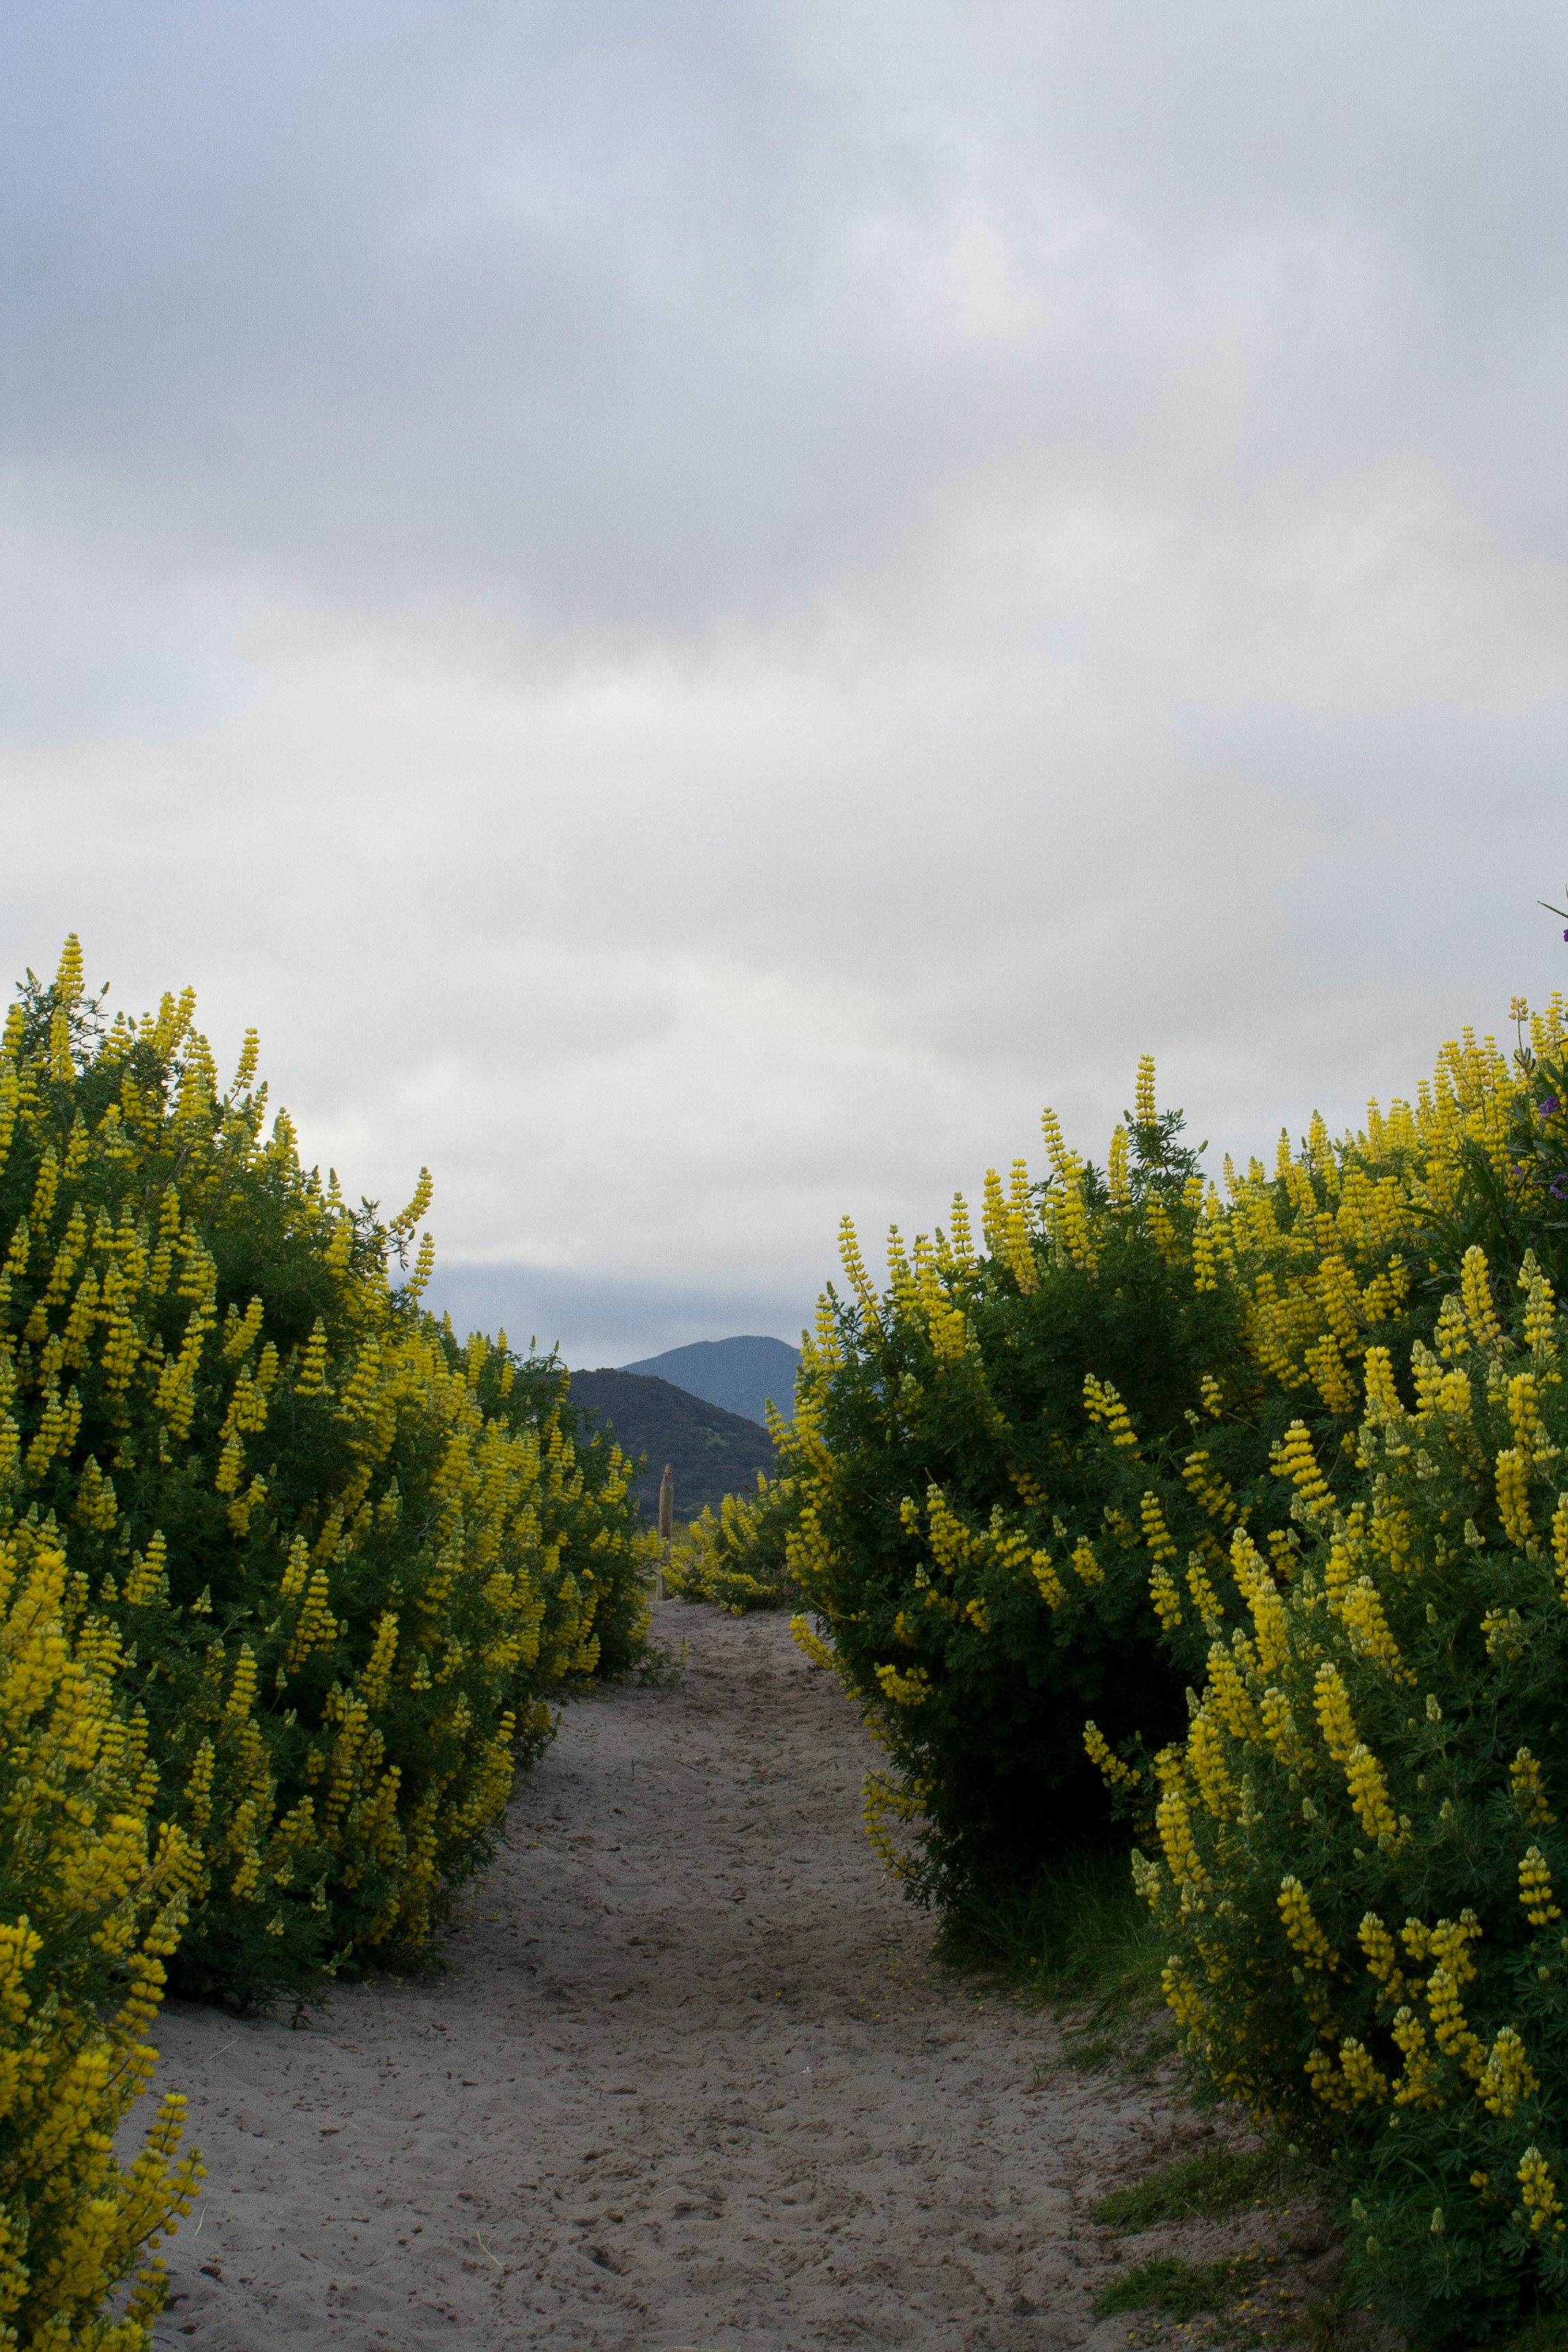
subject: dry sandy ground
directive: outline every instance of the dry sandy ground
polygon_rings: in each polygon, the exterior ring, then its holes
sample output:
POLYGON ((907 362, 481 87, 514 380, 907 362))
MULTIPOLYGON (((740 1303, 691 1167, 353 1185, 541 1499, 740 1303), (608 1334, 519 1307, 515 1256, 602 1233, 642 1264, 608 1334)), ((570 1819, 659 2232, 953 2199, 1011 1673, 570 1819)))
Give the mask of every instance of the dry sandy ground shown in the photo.
POLYGON ((209 2174, 205 2200, 170 2249, 174 2298, 157 2331, 168 2352, 271 2352, 271 2347, 592 2347, 592 2352, 805 2352, 809 2346, 1031 2352, 1123 2346, 1127 2323, 1089 2318, 1091 2294, 1119 2250, 1085 2210, 1115 2177, 1145 2169, 1186 2129, 1149 2090, 1049 2065, 1054 2030, 976 1993, 928 1962, 929 1925, 882 1875, 858 1823, 868 1740, 834 1683, 799 1656, 784 1622, 667 1602, 657 1610, 658 1640, 689 1644, 685 1674, 673 1685, 612 1688, 566 1710, 558 1739, 511 1809, 509 1847, 468 1897, 439 1983, 347 1989, 305 2030, 174 2004, 161 2023, 165 2079, 186 2089, 209 2174))

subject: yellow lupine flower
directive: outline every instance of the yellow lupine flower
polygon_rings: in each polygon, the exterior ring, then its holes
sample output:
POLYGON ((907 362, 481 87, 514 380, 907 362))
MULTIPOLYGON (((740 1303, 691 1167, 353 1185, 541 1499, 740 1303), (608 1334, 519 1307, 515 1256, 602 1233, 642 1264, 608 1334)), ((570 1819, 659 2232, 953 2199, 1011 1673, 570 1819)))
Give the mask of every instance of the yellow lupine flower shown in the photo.
POLYGON ((1275 1475, 1289 1479, 1295 1485, 1302 1505, 1310 1516, 1319 1516, 1331 1502, 1331 1491, 1319 1467, 1309 1431, 1299 1419, 1291 1423, 1283 1441, 1273 1449, 1271 1459, 1275 1475))
POLYGON ((1405 1990, 1405 1980, 1398 1966, 1397 1948, 1391 1933, 1378 1915, 1370 1911, 1364 1915, 1358 1930, 1358 1938, 1366 1956, 1369 1973, 1398 2000, 1405 1990))
POLYGON ((1313 1916, 1309 1896, 1300 1879, 1289 1874, 1281 1881, 1277 1905, 1289 1942, 1308 1967, 1319 1971, 1332 1970, 1339 1966, 1338 1957, 1313 1916))
POLYGON ((1391 1802, 1384 1769, 1364 1743, 1357 1743, 1345 1763, 1347 1787, 1354 1810, 1368 1838, 1397 1845, 1405 1841, 1391 1802))
POLYGON ((1234 1739, 1256 1746, 1262 1746, 1268 1735, 1233 1654, 1215 1642, 1211 1647, 1208 1657, 1205 1703, 1213 1704, 1234 1739))
POLYGON ((1462 1263, 1460 1296, 1468 1327, 1478 1347, 1486 1351, 1494 1351, 1501 1348, 1503 1337, 1492 1299, 1488 1262, 1483 1250, 1473 1244, 1466 1253, 1462 1263))
POLYGON ((1104 1427, 1115 1446, 1130 1450, 1136 1455, 1138 1440, 1126 1407, 1114 1385, 1089 1373, 1085 1379, 1083 1391, 1085 1410, 1090 1421, 1104 1427))
POLYGON ((1063 1606, 1067 1599, 1067 1591, 1047 1554, 1037 1552, 1031 1555, 1031 1570, 1037 1587, 1047 1606, 1054 1610, 1063 1606))
POLYGON ((1539 2148, 1532 2146, 1524 2152, 1516 2175, 1521 2186, 1521 2200, 1531 2231, 1539 2233, 1550 2224, 1555 2232, 1563 2232, 1566 2226, 1561 2217, 1565 2210, 1558 2195, 1551 2168, 1539 2148))
POLYGON ((1363 1367, 1367 1409, 1372 1416, 1383 1422, 1404 1418, 1405 1409, 1397 1392, 1390 1352, 1384 1346, 1366 1349, 1363 1367))
POLYGON ((1399 1681, 1413 1685, 1416 1677, 1404 1665, 1374 1583, 1363 1576, 1344 1595, 1338 1609, 1357 1654, 1373 1662, 1399 1681))
POLYGON ((1237 1809, 1237 1792, 1225 1764, 1223 1747, 1217 1729, 1206 1713, 1201 1708, 1191 1723, 1187 1744, 1188 1763, 1207 1811, 1217 1820, 1232 1819, 1237 1809))
POLYGON ((1498 2033, 1479 2078, 1478 2092, 1489 2112, 1507 2120, 1520 2105, 1538 2095, 1540 2082, 1529 2063, 1523 2042, 1512 2027, 1504 2025, 1498 2033))
POLYGON ((1229 1484, 1212 1473, 1209 1454, 1205 1449, 1195 1449, 1184 1459, 1182 1475, 1194 1498, 1210 1517, 1225 1525, 1232 1524, 1237 1516, 1237 1508, 1229 1484))
POLYGON ((1557 1353, 1555 1335, 1557 1305, 1552 1286, 1541 1273, 1531 1253, 1520 1276, 1520 1285, 1528 1292, 1524 1323, 1524 1343, 1538 1359, 1553 1361, 1557 1353))
POLYGON ((1139 1785, 1142 1774, 1115 1755, 1093 1721, 1089 1720, 1085 1725, 1083 1737, 1085 1748, 1090 1759, 1107 1781, 1113 1785, 1130 1787, 1139 1785))
POLYGON ((1521 1746, 1510 1766, 1510 1788, 1521 1822, 1528 1829, 1553 1825, 1556 1818, 1550 1806, 1542 1779, 1542 1767, 1527 1746, 1521 1746))
POLYGON ((1152 1602, 1163 1630, 1169 1633, 1183 1625, 1184 1618, 1178 1592, 1168 1568, 1162 1562, 1158 1562, 1150 1573, 1149 1587, 1152 1602))
POLYGON ((1478 2074, 1483 2071, 1480 2043, 1468 2026, 1458 1985, 1448 1969, 1439 1966, 1433 1970, 1427 1981, 1426 1998, 1436 2040, 1445 2058, 1460 2063, 1474 2061, 1468 2070, 1478 2074))
POLYGON ((1388 2083, 1363 2045, 1350 2036, 1340 2044, 1339 2063, 1323 2052, 1314 2052, 1304 2063, 1314 2095, 1325 2105, 1343 2113, 1373 2100, 1381 2102, 1387 2097, 1388 2083))
POLYGON ((931 1679, 926 1671, 917 1665, 904 1672, 892 1664, 882 1664, 874 1669, 876 1679, 885 1696, 898 1706, 914 1709, 926 1702, 931 1694, 931 1679))
POLYGON ((1407 2004, 1397 2011, 1391 2026, 1391 2033, 1405 2060, 1404 2069, 1394 2084, 1394 2105, 1437 2105, 1438 2087, 1443 2076, 1440 2061, 1428 2046, 1425 2030, 1407 2004))
POLYGON ((1314 1685, 1314 1708, 1322 1738, 1334 1761, 1346 1765, 1360 1741, 1344 1684, 1336 1667, 1327 1662, 1318 1669, 1314 1685))
POLYGON ((1075 1546, 1069 1557, 1075 1572, 1085 1584, 1092 1587, 1104 1581, 1104 1572, 1091 1545, 1087 1539, 1082 1539, 1075 1546))
POLYGON ((1517 1447, 1500 1450, 1496 1460, 1496 1486, 1499 1509, 1510 1541, 1521 1549, 1531 1539, 1534 1531, 1530 1507, 1530 1462, 1517 1447))
POLYGON ((1521 1861, 1518 1871, 1520 1901, 1532 1927, 1539 1929, 1562 1917, 1562 1912, 1552 1899, 1552 1888, 1549 1865, 1538 1846, 1531 1845, 1521 1861))
POLYGON ((1178 1789, 1168 1788, 1156 1809, 1156 1822, 1171 1876, 1179 1887, 1205 1892, 1211 1886, 1192 1835, 1190 1815, 1186 1800, 1178 1789))
POLYGON ((1188 1588, 1205 1631, 1212 1636, 1217 1633, 1223 1621, 1223 1611, 1217 1595, 1208 1576, 1200 1554, 1195 1551, 1190 1555, 1186 1576, 1188 1588))
POLYGON ((1119 1122, 1113 1132, 1109 1148, 1107 1175, 1108 1188, 1112 1203, 1124 1207, 1131 1198, 1129 1178, 1129 1140, 1126 1127, 1119 1122))

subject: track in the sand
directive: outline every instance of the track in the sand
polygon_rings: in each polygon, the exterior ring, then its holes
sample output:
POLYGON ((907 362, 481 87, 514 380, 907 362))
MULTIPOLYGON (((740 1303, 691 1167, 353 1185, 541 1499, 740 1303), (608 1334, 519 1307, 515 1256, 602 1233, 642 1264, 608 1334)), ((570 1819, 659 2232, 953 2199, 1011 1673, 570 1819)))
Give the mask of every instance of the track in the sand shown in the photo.
POLYGON ((881 1874, 858 1823, 868 1742, 833 1682, 803 1661, 780 1617, 735 1619, 671 1601, 657 1610, 658 1639, 689 1643, 686 1673, 673 1686, 612 1688, 567 1710, 558 1739, 512 1807, 510 1847, 466 1898, 445 1979, 427 1987, 346 1988, 308 2030, 175 2006, 159 2030, 166 2079, 186 2090, 210 2174, 204 2200, 170 2251, 175 2296, 157 2332, 172 2352, 275 2352, 278 2347, 630 2351, 795 2352, 827 2347, 994 2347, 996 2352, 1125 2342, 1124 2324, 1089 2320, 1089 2295, 1111 2248, 1082 2218, 1099 2188, 1169 2136, 1162 2103, 1117 2081, 1051 2069, 1035 2087, 1050 2030, 960 1986, 925 1958, 930 1927, 881 1874))

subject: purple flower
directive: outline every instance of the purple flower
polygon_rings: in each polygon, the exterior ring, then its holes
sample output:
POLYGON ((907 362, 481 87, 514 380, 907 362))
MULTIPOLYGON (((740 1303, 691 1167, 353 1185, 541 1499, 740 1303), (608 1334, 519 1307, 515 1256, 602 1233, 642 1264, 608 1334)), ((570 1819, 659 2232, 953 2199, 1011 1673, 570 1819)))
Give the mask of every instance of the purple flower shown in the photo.
POLYGON ((1544 1099, 1539 1107, 1542 1117, 1555 1117, 1561 1108, 1559 1098, 1552 1097, 1544 1099))
POLYGON ((1559 1201, 1568 1198, 1568 1173, 1563 1173, 1552 1180, 1549 1187, 1552 1197, 1559 1201))

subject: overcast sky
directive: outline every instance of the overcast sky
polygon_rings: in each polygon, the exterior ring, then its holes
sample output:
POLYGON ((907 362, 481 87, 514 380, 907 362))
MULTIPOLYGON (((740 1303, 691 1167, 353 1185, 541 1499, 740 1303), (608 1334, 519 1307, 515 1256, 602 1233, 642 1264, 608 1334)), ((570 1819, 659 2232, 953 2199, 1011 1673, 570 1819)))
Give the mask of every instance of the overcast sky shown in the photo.
POLYGON ((68 928, 132 1008, 189 980, 220 1053, 257 1022, 274 1092, 349 1188, 400 1203, 429 1162, 446 1300, 593 1365, 745 1329, 798 1337, 848 1209, 867 1237, 929 1225, 993 1163, 1034 1154, 1045 1102, 1099 1155, 1144 1049, 1216 1157, 1415 1087, 1444 1037, 1568 981, 1561 929, 1534 909, 1568 875, 1567 16, 1559 5, 1147 0, 11 0, 0 19, 0 449, 8 611, 0 637, 1 900, 8 969, 52 966, 68 928))

